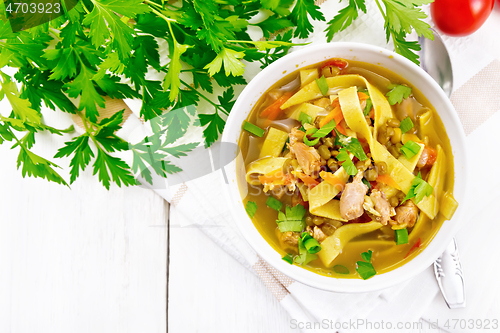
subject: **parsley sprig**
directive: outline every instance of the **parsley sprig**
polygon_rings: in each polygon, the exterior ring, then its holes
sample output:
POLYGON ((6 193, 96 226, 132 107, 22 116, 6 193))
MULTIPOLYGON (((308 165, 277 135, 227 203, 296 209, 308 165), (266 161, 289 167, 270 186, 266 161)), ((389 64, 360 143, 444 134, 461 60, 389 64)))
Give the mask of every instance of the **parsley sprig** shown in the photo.
MULTIPOLYGON (((375 0, 376 3, 385 21, 384 28, 385 28, 387 41, 392 40, 396 52, 404 56, 418 65, 419 65, 419 56, 414 52, 422 50, 417 41, 407 41, 406 38, 414 29, 419 36, 423 36, 430 39, 434 38, 433 33, 429 25, 424 20, 427 16, 420 7, 430 3, 434 0, 375 0)), ((331 41, 336 33, 344 30, 351 25, 353 21, 357 19, 360 11, 366 14, 367 12, 365 0, 349 0, 349 4, 330 20, 327 27, 326 31, 327 40, 331 41)))

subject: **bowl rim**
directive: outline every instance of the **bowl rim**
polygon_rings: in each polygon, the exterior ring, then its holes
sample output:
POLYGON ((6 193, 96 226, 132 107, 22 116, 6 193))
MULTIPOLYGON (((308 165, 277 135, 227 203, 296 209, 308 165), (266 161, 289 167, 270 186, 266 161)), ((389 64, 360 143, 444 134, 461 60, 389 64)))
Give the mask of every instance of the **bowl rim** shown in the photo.
MULTIPOLYGON (((324 61, 320 60, 310 61, 308 55, 315 59, 321 54, 327 54, 323 60, 337 57, 336 53, 353 52, 353 59, 369 62, 358 57, 379 55, 393 64, 393 67, 400 67, 418 78, 418 83, 408 79, 432 104, 444 125, 452 148, 455 174, 454 193, 455 198, 460 204, 452 219, 444 221, 437 233, 425 249, 407 263, 386 273, 378 274, 368 280, 330 277, 321 275, 295 265, 291 265, 283 261, 278 253, 262 236, 246 213, 243 206, 237 179, 236 163, 225 170, 231 181, 224 183, 235 222, 245 239, 261 258, 282 273, 294 280, 318 289, 335 292, 358 293, 380 290, 393 286, 408 280, 428 268, 445 249, 459 229, 463 219, 464 201, 467 186, 466 177, 467 167, 465 137, 462 125, 454 108, 449 99, 435 81, 424 71, 414 63, 402 56, 386 49, 373 45, 351 42, 338 42, 311 45, 292 52, 268 66, 257 74, 241 92, 227 120, 221 142, 233 142, 238 143, 241 132, 241 125, 261 95, 279 80, 265 80, 271 73, 283 77, 289 75, 282 68, 291 68, 290 64, 298 64, 291 72, 300 70, 300 68, 324 61), (421 87, 429 89, 436 100, 433 104, 421 87), (435 104, 441 106, 439 111, 435 104), (263 90, 259 95, 254 93, 263 90)), ((380 62, 375 65, 383 67, 380 62)), ((388 67, 390 72, 396 72, 388 67)))

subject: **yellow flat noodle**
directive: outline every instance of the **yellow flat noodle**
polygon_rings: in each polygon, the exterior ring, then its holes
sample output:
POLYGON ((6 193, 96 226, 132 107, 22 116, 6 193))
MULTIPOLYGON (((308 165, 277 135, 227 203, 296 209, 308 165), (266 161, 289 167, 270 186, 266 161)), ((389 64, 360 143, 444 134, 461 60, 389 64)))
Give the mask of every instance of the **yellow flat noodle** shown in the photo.
POLYGON ((401 191, 406 193, 411 189, 412 182, 415 177, 408 169, 391 154, 387 150, 384 146, 380 144, 377 140, 373 140, 372 156, 375 162, 385 161, 387 167, 387 171, 389 175, 398 185, 401 191))
POLYGON ((318 114, 323 113, 327 114, 327 113, 324 108, 314 105, 310 103, 303 103, 298 105, 291 108, 290 107, 291 111, 288 115, 288 117, 296 120, 300 120, 299 119, 301 112, 303 112, 308 115, 312 117, 313 121, 318 115, 318 114))
POLYGON ((259 158, 268 157, 277 157, 281 152, 288 138, 288 133, 284 131, 279 130, 273 127, 272 126, 269 130, 265 140, 262 147, 259 158))
POLYGON ((386 124, 387 120, 394 117, 391 107, 386 97, 376 88, 368 83, 367 88, 369 91, 370 97, 372 101, 374 109, 374 128, 373 137, 376 142, 378 135, 378 129, 385 124, 386 124))
POLYGON ((335 259, 342 251, 343 247, 354 238, 360 235, 374 231, 382 227, 381 223, 372 221, 367 223, 357 223, 347 224, 340 227, 334 232, 334 234, 326 238, 321 244, 321 251, 317 253, 318 256, 326 267, 332 267, 335 259))
POLYGON ((409 243, 413 243, 414 239, 421 236, 420 231, 425 226, 429 226, 430 223, 432 223, 430 218, 425 214, 420 213, 418 218, 410 234, 409 235, 409 243))
POLYGON ((361 107, 357 93, 356 85, 352 87, 348 88, 341 91, 338 94, 342 112, 345 120, 350 129, 357 133, 367 141, 370 147, 372 146, 372 136, 361 107))
POLYGON ((431 142, 442 145, 442 141, 437 130, 434 129, 439 128, 441 127, 435 126, 435 120, 431 110, 429 110, 421 115, 419 119, 420 127, 420 131, 423 139, 424 136, 428 136, 431 142))
MULTIPOLYGON (((341 186, 331 184, 326 181, 323 181, 318 185, 309 190, 308 198, 309 196, 309 208, 311 213, 315 214, 314 212, 320 207, 326 204, 330 201, 342 190, 341 186)), ((343 167, 340 167, 333 175, 343 182, 347 182, 349 175, 345 171, 343 167)))
POLYGON ((448 221, 452 217, 458 207, 458 203, 454 198, 452 194, 448 192, 446 192, 443 197, 440 204, 440 212, 448 221))
POLYGON ((404 145, 407 141, 411 140, 417 143, 422 143, 422 140, 415 134, 408 133, 404 133, 403 135, 402 133, 402 142, 404 145))
POLYGON ((283 165, 288 158, 282 157, 268 157, 270 158, 265 158, 257 160, 251 163, 247 166, 246 179, 249 184, 254 185, 259 185, 262 183, 256 178, 260 175, 264 175, 282 169, 283 165))
POLYGON ((440 145, 437 145, 437 157, 435 162, 430 171, 427 182, 434 188, 433 193, 429 197, 425 197, 416 205, 423 211, 427 214, 430 219, 434 219, 439 211, 439 202, 437 198, 442 198, 443 191, 445 178, 446 168, 446 157, 444 151, 440 145))
POLYGON ((303 183, 298 183, 297 185, 304 201, 309 201, 309 187, 303 183))
POLYGON ((340 208, 340 200, 333 199, 331 200, 325 204, 312 210, 311 209, 311 213, 315 215, 332 219, 344 222, 345 222, 349 221, 341 217, 340 208))
POLYGON ((402 155, 397 159, 411 172, 413 172, 423 152, 425 145, 421 143, 416 142, 420 147, 420 151, 414 156, 408 160, 404 155, 402 155))
POLYGON ((315 79, 319 77, 319 73, 317 68, 311 68, 313 69, 308 69, 300 70, 300 73, 301 87, 303 87, 308 84, 315 80, 315 79))
MULTIPOLYGON (((323 96, 315 80, 314 81, 306 85, 283 104, 280 108, 283 110, 294 105, 300 104, 323 96)), ((357 75, 340 75, 338 76, 330 77, 326 79, 329 89, 327 95, 335 94, 338 91, 352 86, 361 84, 365 86, 365 80, 361 76, 357 75)))

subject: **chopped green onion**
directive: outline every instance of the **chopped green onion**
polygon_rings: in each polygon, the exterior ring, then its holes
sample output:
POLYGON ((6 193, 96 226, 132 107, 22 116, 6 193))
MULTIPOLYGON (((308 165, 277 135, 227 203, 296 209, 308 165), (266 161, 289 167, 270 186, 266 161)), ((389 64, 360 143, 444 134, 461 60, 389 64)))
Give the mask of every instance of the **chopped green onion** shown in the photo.
POLYGON ((328 84, 325 77, 323 76, 319 79, 315 79, 318 86, 323 96, 327 95, 329 89, 328 84))
POLYGON ((266 202, 266 205, 271 208, 277 211, 281 211, 282 205, 283 205, 282 202, 281 202, 275 198, 271 196, 269 196, 266 202))
POLYGON ((288 254, 283 257, 282 258, 282 259, 290 264, 293 264, 293 259, 292 255, 288 254))
POLYGON ((312 237, 309 233, 305 232, 301 234, 301 238, 306 249, 309 253, 313 254, 318 252, 321 250, 321 246, 317 240, 312 237))
POLYGON ((403 154, 408 160, 418 154, 421 148, 418 144, 411 140, 408 140, 400 149, 403 154))
POLYGON ((349 274, 350 272, 348 268, 342 265, 335 265, 333 268, 334 271, 339 274, 349 274))
POLYGON ((371 262, 371 258, 372 252, 370 249, 368 252, 364 252, 360 255, 364 261, 357 261, 357 266, 356 270, 361 277, 365 280, 370 278, 377 274, 371 262))
POLYGON ((401 229, 395 230, 395 240, 397 245, 407 244, 408 242, 408 232, 406 228, 405 229, 401 229))
POLYGON ((295 262, 302 265, 305 265, 311 261, 317 259, 317 255, 309 253, 305 247, 301 238, 300 239, 299 237, 298 242, 299 255, 295 257, 295 262))
POLYGON ((299 120, 302 124, 303 126, 306 123, 312 123, 312 117, 309 115, 303 112, 301 112, 299 116, 299 120))
POLYGON ((317 138, 313 140, 309 140, 308 137, 308 135, 314 135, 317 131, 317 129, 315 128, 309 128, 311 129, 307 130, 305 136, 304 134, 303 142, 308 146, 313 146, 317 144, 319 142, 320 138, 317 138))
POLYGON ((256 212, 257 208, 257 204, 255 202, 249 201, 246 204, 245 209, 250 218, 253 218, 256 212))
POLYGON ((242 127, 243 129, 256 136, 261 137, 264 135, 265 131, 265 130, 247 121, 245 121, 242 127))
POLYGON ((332 132, 332 131, 336 126, 335 120, 331 120, 330 122, 326 124, 314 133, 312 137, 315 138, 321 138, 326 136, 332 132))
POLYGON ((403 134, 407 132, 412 128, 414 127, 414 125, 410 117, 408 115, 407 117, 403 119, 400 123, 400 128, 403 134))

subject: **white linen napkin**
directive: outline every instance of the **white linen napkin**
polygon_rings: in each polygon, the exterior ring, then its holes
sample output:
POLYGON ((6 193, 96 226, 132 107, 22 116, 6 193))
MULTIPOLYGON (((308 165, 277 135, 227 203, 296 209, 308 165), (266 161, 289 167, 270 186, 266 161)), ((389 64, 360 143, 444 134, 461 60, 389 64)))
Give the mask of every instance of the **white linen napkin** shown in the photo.
MULTIPOLYGON (((438 327, 453 332, 468 331, 461 328, 460 320, 500 320, 499 289, 496 279, 500 271, 495 262, 495 237, 500 233, 496 205, 500 197, 495 190, 500 186, 500 180, 493 171, 500 165, 500 149, 494 135, 500 127, 500 44, 490 42, 498 39, 495 32, 500 31, 500 13, 496 10, 481 30, 466 38, 444 38, 451 55, 455 78, 455 89, 452 99, 466 132, 471 164, 470 187, 467 198, 472 208, 467 213, 470 221, 457 236, 465 273, 468 303, 466 309, 448 310, 441 296, 431 267, 410 281, 383 291, 355 295, 332 293, 318 290, 294 281, 275 270, 256 255, 233 224, 231 213, 225 208, 223 197, 227 194, 221 186, 221 171, 217 170, 197 179, 171 186, 157 184, 163 180, 155 180, 155 191, 171 203, 171 219, 182 226, 197 225, 214 241, 243 265, 259 276, 286 309, 298 327, 304 326, 304 332, 351 331, 363 332, 408 331, 407 325, 418 328, 420 318, 426 320, 429 327, 438 327), (383 320, 386 326, 380 326, 383 320)), ((374 2, 367 2, 368 14, 362 16, 349 28, 335 37, 333 41, 355 41, 391 48, 386 45, 382 18, 374 2)), ((321 4, 328 21, 346 4, 330 0, 321 4)), ((327 24, 315 22, 315 30, 309 42, 320 43, 325 41, 324 31, 327 24)), ((120 134, 125 137, 135 132, 140 123, 127 120, 120 134)), ((201 133, 199 128, 182 139, 186 142, 202 141, 201 133)), ((137 116, 140 108, 132 101, 125 101, 137 116)), ((256 74, 257 68, 248 68, 245 76, 249 80, 256 74)), ((477 324, 472 331, 481 331, 477 324)))

